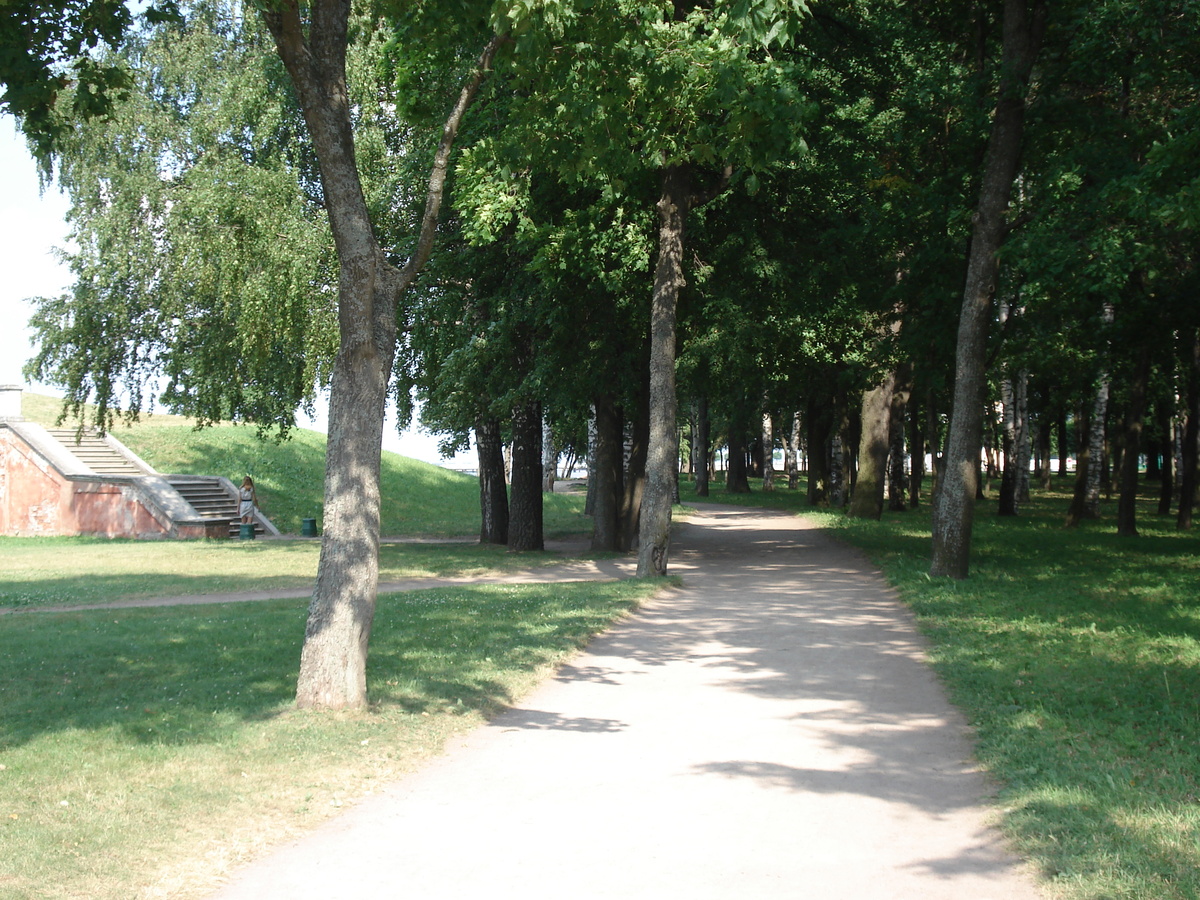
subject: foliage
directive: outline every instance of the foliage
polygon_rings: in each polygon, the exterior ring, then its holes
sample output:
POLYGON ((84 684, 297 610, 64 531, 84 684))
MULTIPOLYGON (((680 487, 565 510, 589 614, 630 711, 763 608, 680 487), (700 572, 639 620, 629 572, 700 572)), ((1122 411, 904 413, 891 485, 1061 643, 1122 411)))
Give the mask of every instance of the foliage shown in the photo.
POLYGON ((74 251, 65 255, 76 281, 68 295, 41 299, 32 321, 41 350, 26 370, 36 379, 65 387, 76 415, 94 399, 98 426, 111 428, 118 408, 131 418, 156 400, 203 421, 248 420, 286 432, 298 406, 311 402, 314 386, 326 380, 334 348, 331 245, 311 160, 285 73, 256 22, 219 3, 190 9, 186 23, 133 34, 115 60, 129 67, 132 88, 105 119, 77 124, 61 141, 59 179, 71 196, 74 251))

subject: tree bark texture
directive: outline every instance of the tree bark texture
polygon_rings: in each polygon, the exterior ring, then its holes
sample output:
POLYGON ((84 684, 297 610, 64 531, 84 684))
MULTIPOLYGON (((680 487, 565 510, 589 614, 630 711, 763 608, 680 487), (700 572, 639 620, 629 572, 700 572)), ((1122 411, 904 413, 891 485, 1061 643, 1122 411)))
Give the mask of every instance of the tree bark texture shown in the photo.
POLYGON ((1092 410, 1089 419, 1088 442, 1088 462, 1086 483, 1082 511, 1081 518, 1098 519, 1100 515, 1100 497, 1103 478, 1103 466, 1106 438, 1106 425, 1110 387, 1109 374, 1103 371, 1098 380, 1092 410))
POLYGON ((1046 0, 1005 0, 1003 20, 1003 52, 1001 76, 972 234, 955 357, 955 376, 945 478, 934 504, 931 574, 961 579, 968 576, 981 435, 981 412, 985 382, 986 345, 998 270, 998 255, 1006 230, 1005 214, 1021 157, 1025 116, 1025 93, 1045 28, 1046 0))
POLYGON ((503 444, 499 420, 493 417, 477 419, 475 428, 480 488, 481 527, 480 542, 503 545, 508 544, 509 508, 503 453, 503 444))
POLYGON ((888 508, 892 511, 905 511, 907 507, 905 496, 906 490, 905 459, 905 430, 907 406, 911 393, 911 366, 906 363, 897 369, 896 384, 891 403, 888 472, 888 508))
POLYGON ((769 411, 764 411, 762 415, 762 448, 763 456, 762 479, 762 490, 767 491, 773 491, 775 474, 774 463, 774 433, 772 417, 769 411))
POLYGON ((611 396, 597 397, 594 405, 595 417, 594 462, 589 476, 594 483, 592 551, 617 551, 620 547, 620 509, 622 489, 622 464, 623 432, 622 419, 611 396))
POLYGON ((691 198, 690 169, 686 166, 667 166, 662 173, 662 193, 657 205, 659 221, 659 241, 651 308, 650 359, 650 425, 645 490, 640 524, 637 573, 639 577, 666 576, 670 541, 673 485, 678 464, 675 379, 676 313, 679 293, 684 284, 683 265, 684 225, 691 198))
POLYGON ((1014 374, 1006 369, 1001 380, 1001 393, 1003 414, 1002 443, 1004 462, 997 513, 1001 516, 1014 516, 1018 514, 1020 502, 1028 499, 1028 481, 1029 459, 1028 451, 1027 396, 1028 373, 1023 369, 1014 374))
POLYGON ((543 417, 542 426, 542 456, 543 478, 542 488, 544 492, 553 493, 557 473, 556 469, 557 455, 554 447, 552 426, 547 418, 543 417))
POLYGON ((800 469, 799 460, 802 430, 801 416, 797 411, 792 414, 792 421, 787 446, 787 468, 788 490, 797 490, 800 469))
POLYGON ((1119 478, 1118 521, 1118 534, 1122 536, 1137 536, 1136 513, 1140 454, 1144 415, 1149 384, 1151 362, 1149 348, 1142 347, 1135 372, 1129 386, 1129 395, 1123 419, 1122 461, 1119 478))
POLYGON ((512 421, 513 455, 508 549, 513 552, 539 551, 544 549, 543 530, 543 494, 542 421, 540 403, 529 401, 514 408, 512 421))
POLYGON ((619 549, 624 553, 632 550, 638 539, 646 476, 649 435, 649 367, 648 358, 643 372, 634 420, 627 426, 629 431, 628 446, 623 443, 623 456, 625 467, 620 515, 621 541, 619 549))
POLYGON ((847 513, 852 517, 878 520, 882 515, 889 449, 892 402, 896 379, 895 371, 889 371, 880 383, 863 393, 861 412, 861 432, 858 456, 858 476, 847 513))
POLYGON ((450 150, 462 119, 499 45, 499 38, 490 43, 446 123, 430 177, 425 214, 417 246, 403 271, 388 264, 375 235, 357 170, 345 69, 350 7, 348 0, 315 0, 303 8, 294 0, 285 0, 262 14, 294 87, 316 155, 323 193, 339 264, 338 317, 340 343, 332 377, 325 482, 325 512, 321 554, 302 652, 296 699, 298 707, 358 708, 366 705, 366 663, 378 583, 379 475, 384 409, 396 348, 398 303, 428 257, 433 240, 450 150))
POLYGON ((708 497, 710 488, 710 471, 709 466, 711 442, 709 408, 707 396, 701 396, 696 402, 696 430, 693 449, 696 490, 697 497, 708 497))
POLYGON ((1076 420, 1076 435, 1078 442, 1076 457, 1076 474, 1074 482, 1072 500, 1068 508, 1065 527, 1074 528, 1086 517, 1087 501, 1087 488, 1089 476, 1092 465, 1090 443, 1090 424, 1085 405, 1081 404, 1076 420))

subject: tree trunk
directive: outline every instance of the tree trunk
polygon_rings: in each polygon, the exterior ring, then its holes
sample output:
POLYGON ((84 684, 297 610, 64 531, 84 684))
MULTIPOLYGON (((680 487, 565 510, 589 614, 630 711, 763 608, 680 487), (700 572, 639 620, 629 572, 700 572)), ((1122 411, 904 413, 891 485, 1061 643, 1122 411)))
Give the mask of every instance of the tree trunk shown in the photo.
POLYGON ((1151 364, 1149 348, 1143 347, 1140 353, 1136 370, 1130 385, 1129 397, 1123 423, 1123 453, 1119 479, 1118 522, 1118 534, 1122 536, 1137 536, 1136 509, 1139 475, 1139 463, 1144 416, 1151 364))
POLYGON ((638 538, 646 474, 647 453, 649 436, 649 368, 647 363, 641 380, 635 417, 630 426, 629 443, 625 471, 620 516, 621 537, 619 550, 627 552, 633 548, 638 538))
POLYGON ((698 497, 708 497, 710 488, 709 482, 710 470, 709 464, 710 454, 710 425, 708 401, 707 396, 702 396, 697 400, 696 415, 696 431, 693 448, 696 486, 696 493, 698 497))
POLYGON ((879 384, 863 392, 861 418, 861 433, 858 457, 858 475, 847 513, 852 517, 879 520, 882 514, 889 448, 892 401, 897 374, 890 370, 879 384))
POLYGON ((773 491, 775 471, 774 466, 774 435, 772 418, 769 411, 764 411, 762 415, 762 450, 763 454, 762 477, 762 491, 773 491))
POLYGON ((338 314, 340 344, 331 385, 325 483, 325 532, 301 657, 296 699, 298 707, 359 708, 366 705, 366 663, 378 583, 379 474, 384 408, 396 347, 398 301, 418 274, 431 250, 451 148, 461 120, 491 62, 499 40, 491 41, 444 127, 429 180, 426 208, 417 245, 402 271, 388 264, 374 233, 357 170, 345 69, 350 5, 340 0, 315 0, 303 10, 297 0, 285 0, 262 14, 294 87, 313 144, 339 265, 338 314))
POLYGON ((919 506, 925 471, 925 445, 924 430, 922 424, 921 410, 913 405, 910 396, 909 423, 909 447, 910 465, 909 488, 909 504, 914 510, 919 506))
POLYGON ((594 525, 590 548, 595 551, 616 551, 620 549, 620 511, 622 491, 622 457, 623 431, 621 415, 611 397, 606 395, 595 400, 595 441, 593 477, 595 484, 593 519, 594 525))
POLYGON ((509 508, 503 456, 503 444, 499 420, 493 417, 482 417, 476 420, 475 432, 479 471, 481 518, 480 542, 503 545, 508 544, 509 508))
POLYGON ((1174 425, 1170 407, 1164 402, 1160 402, 1157 408, 1158 428, 1161 438, 1160 492, 1157 513, 1161 516, 1169 515, 1175 491, 1175 476, 1173 446, 1174 425))
POLYGON ((1187 380, 1187 415, 1183 435, 1180 465, 1180 499, 1176 525, 1178 530, 1189 530, 1193 523, 1193 509, 1196 502, 1200 460, 1200 330, 1192 338, 1190 371, 1187 380))
POLYGON ((905 511, 907 507, 905 499, 905 427, 907 406, 911 391, 911 366, 906 363, 897 368, 896 387, 893 393, 891 405, 888 469, 888 508, 892 511, 905 511))
POLYGON ((1088 461, 1086 485, 1082 514, 1083 518, 1096 519, 1100 518, 1100 498, 1106 443, 1105 437, 1109 395, 1109 374, 1103 371, 1098 381, 1092 411, 1089 419, 1088 442, 1088 461))
POLYGON ((801 420, 800 415, 797 410, 792 417, 792 425, 787 444, 787 467, 788 489, 793 491, 797 489, 799 476, 799 457, 801 437, 801 420))
POLYGON ((728 448, 728 460, 726 470, 726 491, 730 493, 750 493, 751 489, 748 480, 747 452, 745 436, 736 422, 730 425, 727 442, 728 448))
POLYGON ((554 445, 552 428, 549 420, 543 417, 542 424, 542 488, 543 492, 553 493, 557 474, 556 468, 557 454, 554 445))
POLYGON ((512 553, 544 550, 543 529, 543 487, 542 422, 540 402, 530 401, 514 408, 512 422, 512 469, 510 515, 508 548, 512 553))
MULTIPOLYGON (((1011 371, 1006 367, 1000 382, 1002 412, 1003 410, 1002 445, 1004 464, 997 512, 999 516, 1017 516, 1019 494, 1018 483, 1019 477, 1017 444, 1019 429, 1016 396, 1011 371)), ((1008 317, 1008 301, 1001 301, 1000 323, 1004 323, 1008 317)))
POLYGON ((1052 465, 1051 461, 1052 455, 1051 443, 1052 437, 1052 422, 1048 416, 1041 414, 1038 421, 1037 438, 1038 471, 1041 489, 1048 492, 1052 487, 1052 465))
POLYGON ((1088 483, 1092 466, 1090 432, 1090 422, 1081 405, 1079 413, 1076 417, 1076 436, 1078 443, 1076 458, 1076 472, 1072 500, 1068 509, 1065 527, 1074 529, 1087 515, 1087 497, 1088 483))
POLYGON ((683 266, 684 226, 691 195, 691 174, 688 166, 671 165, 662 172, 662 193, 657 205, 659 220, 659 241, 651 310, 650 389, 650 426, 646 473, 646 483, 640 524, 637 573, 639 577, 665 576, 668 564, 671 526, 671 505, 674 479, 678 464, 675 379, 676 311, 679 293, 684 284, 683 266))
POLYGON ((590 409, 587 430, 588 439, 587 450, 587 463, 588 478, 584 512, 585 516, 594 517, 595 513, 596 493, 596 449, 597 409, 593 404, 590 409))
POLYGON ((1020 161, 1025 114, 1025 95, 1031 71, 1038 54, 1045 27, 1046 0, 1004 0, 1002 72, 972 234, 956 351, 954 390, 945 479, 934 505, 931 574, 962 579, 968 576, 981 432, 981 411, 985 381, 986 346, 998 266, 997 256, 1006 232, 1005 214, 1020 161))
POLYGON ((1067 414, 1064 409, 1058 414, 1056 425, 1058 440, 1058 468, 1057 475, 1066 477, 1069 473, 1068 466, 1069 447, 1067 423, 1067 414))
POLYGON ((830 505, 831 470, 829 446, 833 417, 832 410, 811 398, 807 404, 807 412, 805 419, 807 425, 808 467, 807 501, 811 507, 826 506, 830 505))

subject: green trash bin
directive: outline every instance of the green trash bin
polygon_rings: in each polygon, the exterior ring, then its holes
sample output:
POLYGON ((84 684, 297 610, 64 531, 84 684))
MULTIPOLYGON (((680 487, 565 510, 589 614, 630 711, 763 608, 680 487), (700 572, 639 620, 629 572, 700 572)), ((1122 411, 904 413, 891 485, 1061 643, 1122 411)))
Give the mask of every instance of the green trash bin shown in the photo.
POLYGON ((242 522, 239 527, 239 538, 242 540, 252 540, 256 538, 256 535, 254 523, 248 523, 242 522))
POLYGON ((318 536, 317 526, 315 518, 303 518, 301 534, 305 537, 314 537, 318 536))

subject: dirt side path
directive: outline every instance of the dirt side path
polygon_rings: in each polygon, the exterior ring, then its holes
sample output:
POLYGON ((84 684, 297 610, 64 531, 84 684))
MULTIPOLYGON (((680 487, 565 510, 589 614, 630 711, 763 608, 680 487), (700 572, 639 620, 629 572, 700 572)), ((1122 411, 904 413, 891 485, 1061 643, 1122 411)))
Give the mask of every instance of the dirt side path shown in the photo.
POLYGON ((238 874, 216 897, 220 900, 422 898, 623 898, 877 900, 1032 900, 1038 896, 1033 880, 1002 846, 981 805, 989 787, 971 763, 969 733, 923 660, 923 644, 907 611, 861 557, 794 516, 718 507, 701 511, 677 532, 672 567, 684 582, 603 636, 524 702, 460 741, 431 766, 238 874))

